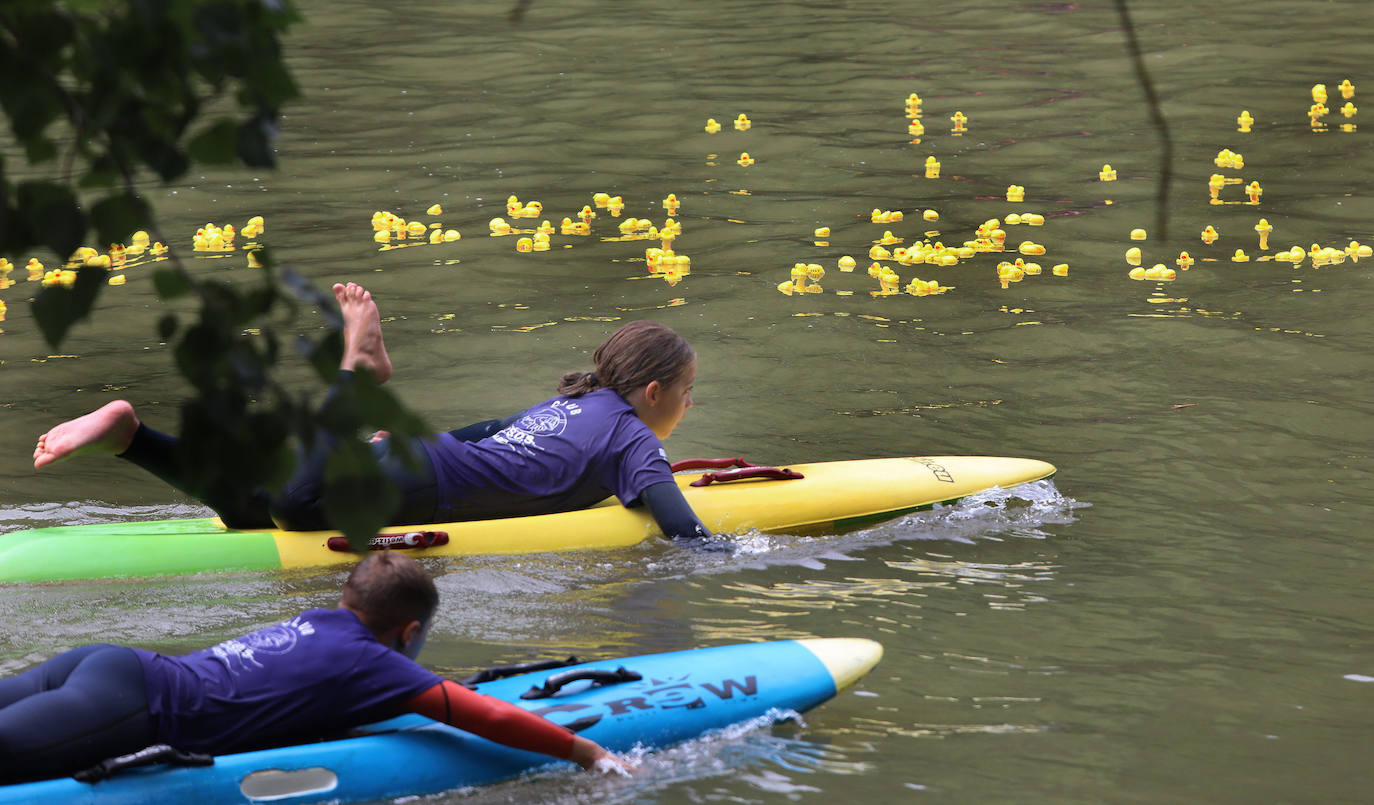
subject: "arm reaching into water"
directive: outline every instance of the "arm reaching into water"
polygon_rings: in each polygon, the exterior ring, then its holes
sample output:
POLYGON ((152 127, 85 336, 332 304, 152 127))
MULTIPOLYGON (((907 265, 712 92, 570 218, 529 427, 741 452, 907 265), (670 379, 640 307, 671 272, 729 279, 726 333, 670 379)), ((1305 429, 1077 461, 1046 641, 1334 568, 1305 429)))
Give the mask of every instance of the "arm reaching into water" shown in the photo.
POLYGON ((403 708, 504 745, 572 761, 588 770, 625 772, 624 763, 595 742, 574 734, 565 728, 507 702, 477 693, 449 680, 445 680, 404 703, 403 708))
POLYGON ((647 486, 640 496, 641 501, 646 505, 665 536, 674 540, 709 539, 713 536, 712 532, 703 525, 693 511, 675 482, 665 481, 647 486))

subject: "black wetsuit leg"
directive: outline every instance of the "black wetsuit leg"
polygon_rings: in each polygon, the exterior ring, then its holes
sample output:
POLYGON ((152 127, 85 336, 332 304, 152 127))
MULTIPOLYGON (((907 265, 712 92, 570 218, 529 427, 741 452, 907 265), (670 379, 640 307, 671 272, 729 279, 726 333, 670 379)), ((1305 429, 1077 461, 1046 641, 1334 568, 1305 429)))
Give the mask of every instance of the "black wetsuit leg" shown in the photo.
MULTIPOLYGON (((245 495, 236 496, 217 491, 212 483, 208 489, 193 487, 186 481, 190 475, 183 466, 177 452, 177 439, 140 425, 129 448, 119 456, 150 472, 181 492, 195 498, 216 511, 228 527, 235 528, 272 528, 278 525, 295 530, 315 530, 331 528, 324 513, 322 498, 325 469, 338 440, 324 429, 317 430, 311 446, 298 452, 296 469, 279 495, 273 496, 266 489, 255 487, 245 495)), ((370 444, 384 472, 401 489, 401 504, 389 519, 392 524, 401 525, 434 522, 437 497, 433 468, 419 440, 411 441, 411 451, 418 465, 409 469, 398 455, 390 439, 370 444)), ((341 371, 324 404, 352 380, 353 372, 341 371)))
POLYGON ((132 649, 111 645, 89 645, 66 652, 15 676, 0 680, 0 782, 7 783, 67 775, 111 757, 141 749, 156 742, 156 732, 148 711, 143 666, 132 649))

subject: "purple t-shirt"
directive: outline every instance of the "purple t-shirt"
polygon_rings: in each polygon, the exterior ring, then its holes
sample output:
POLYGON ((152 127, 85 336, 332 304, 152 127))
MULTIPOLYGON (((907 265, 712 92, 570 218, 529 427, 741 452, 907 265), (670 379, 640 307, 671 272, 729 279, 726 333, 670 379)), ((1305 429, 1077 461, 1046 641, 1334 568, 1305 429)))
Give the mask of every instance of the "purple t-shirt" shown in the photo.
POLYGON ((424 443, 435 470, 441 519, 456 521, 551 513, 585 508, 614 494, 624 505, 633 503, 648 485, 674 479, 661 441, 635 413, 631 405, 612 389, 601 389, 576 397, 558 396, 525 410, 509 427, 476 442, 464 442, 447 433, 424 443))
POLYGON ((136 649, 144 667, 149 707, 160 740, 184 750, 222 753, 311 740, 358 725, 399 715, 402 703, 443 680, 400 653, 381 644, 351 611, 340 609, 309 610, 285 622, 188 655, 169 656, 136 649))

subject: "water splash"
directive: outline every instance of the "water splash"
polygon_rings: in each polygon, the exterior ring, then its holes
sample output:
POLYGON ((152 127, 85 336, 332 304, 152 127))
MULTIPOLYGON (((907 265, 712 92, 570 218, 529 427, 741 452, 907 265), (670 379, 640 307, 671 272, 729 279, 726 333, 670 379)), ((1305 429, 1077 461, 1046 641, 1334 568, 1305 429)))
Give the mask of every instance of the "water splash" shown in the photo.
POLYGON ((851 759, 844 749, 807 740, 796 734, 806 725, 797 712, 774 709, 759 717, 717 730, 670 748, 652 751, 639 747, 624 754, 635 769, 628 778, 569 773, 564 769, 547 771, 489 787, 465 790, 443 797, 443 801, 461 801, 466 805, 496 805, 500 803, 653 803, 671 788, 674 801, 684 796, 696 801, 709 801, 721 798, 715 780, 729 777, 732 786, 742 782, 763 793, 790 797, 820 791, 822 787, 805 783, 802 776, 823 773, 850 775, 869 771, 869 763, 851 759), (773 728, 783 721, 787 726, 773 728))

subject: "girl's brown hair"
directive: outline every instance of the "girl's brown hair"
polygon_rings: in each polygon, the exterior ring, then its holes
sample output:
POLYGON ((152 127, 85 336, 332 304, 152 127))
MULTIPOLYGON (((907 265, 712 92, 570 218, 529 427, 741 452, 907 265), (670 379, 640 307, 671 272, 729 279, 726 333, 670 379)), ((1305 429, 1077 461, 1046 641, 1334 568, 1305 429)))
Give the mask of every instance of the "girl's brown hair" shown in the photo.
POLYGON ((404 555, 389 550, 371 554, 353 569, 342 591, 341 604, 361 614, 365 624, 374 631, 383 632, 397 626, 403 626, 413 621, 428 622, 438 605, 439 595, 432 579, 419 565, 404 555))
POLYGON ((680 335, 662 323, 641 320, 630 322, 622 326, 594 352, 592 372, 574 372, 564 375, 558 387, 558 394, 577 396, 601 388, 613 389, 622 396, 655 380, 666 385, 679 380, 695 356, 695 352, 680 335))

